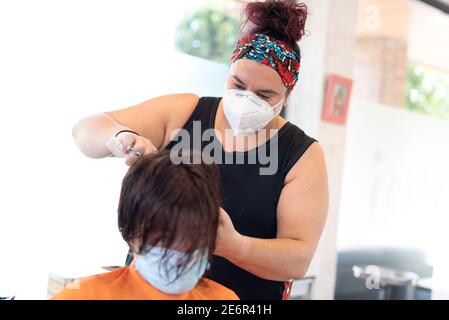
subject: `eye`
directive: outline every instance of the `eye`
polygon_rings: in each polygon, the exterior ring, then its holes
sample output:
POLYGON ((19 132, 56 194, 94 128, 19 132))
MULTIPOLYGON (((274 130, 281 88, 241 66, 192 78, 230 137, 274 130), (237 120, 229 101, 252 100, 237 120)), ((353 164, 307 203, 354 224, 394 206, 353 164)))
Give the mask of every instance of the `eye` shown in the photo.
POLYGON ((259 94, 259 97, 265 100, 269 100, 271 97, 266 96, 262 95, 259 94))
POLYGON ((234 83, 234 85, 237 89, 241 89, 241 90, 245 89, 243 86, 237 83, 234 83))

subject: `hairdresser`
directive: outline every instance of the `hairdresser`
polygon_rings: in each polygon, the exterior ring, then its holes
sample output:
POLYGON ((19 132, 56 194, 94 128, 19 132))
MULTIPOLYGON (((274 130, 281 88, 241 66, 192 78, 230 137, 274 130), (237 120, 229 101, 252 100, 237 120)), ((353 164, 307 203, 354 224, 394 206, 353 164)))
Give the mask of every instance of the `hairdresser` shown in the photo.
POLYGON ((219 163, 222 199, 222 207, 214 256, 207 277, 234 291, 242 299, 286 299, 290 281, 304 277, 314 254, 326 219, 328 204, 328 189, 326 167, 322 149, 318 141, 308 135, 300 128, 280 116, 281 111, 288 106, 290 96, 300 77, 301 52, 297 44, 303 35, 308 7, 293 0, 270 1, 249 3, 245 8, 242 32, 232 55, 222 97, 199 97, 194 94, 176 94, 156 97, 133 106, 90 116, 80 120, 73 128, 73 136, 78 147, 85 156, 98 159, 112 156, 123 157, 126 165, 132 165, 142 154, 175 149, 186 133, 195 138, 194 131, 200 129, 202 134, 208 129, 210 141, 196 141, 201 151, 212 146, 221 152, 213 154, 227 161, 219 163), (263 172, 266 162, 262 163, 258 157, 256 163, 248 161, 252 155, 269 148, 272 172, 263 172), (237 158, 243 161, 228 161, 237 158))

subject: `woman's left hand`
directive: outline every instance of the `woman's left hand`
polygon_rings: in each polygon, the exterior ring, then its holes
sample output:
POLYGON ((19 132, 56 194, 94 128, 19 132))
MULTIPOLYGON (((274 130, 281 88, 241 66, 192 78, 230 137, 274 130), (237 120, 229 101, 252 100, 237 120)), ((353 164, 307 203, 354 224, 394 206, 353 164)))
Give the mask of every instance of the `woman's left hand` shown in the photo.
POLYGON ((219 226, 217 232, 216 246, 214 254, 220 256, 224 257, 229 259, 239 246, 241 234, 236 231, 233 224, 231 219, 227 213, 223 208, 220 208, 219 226))

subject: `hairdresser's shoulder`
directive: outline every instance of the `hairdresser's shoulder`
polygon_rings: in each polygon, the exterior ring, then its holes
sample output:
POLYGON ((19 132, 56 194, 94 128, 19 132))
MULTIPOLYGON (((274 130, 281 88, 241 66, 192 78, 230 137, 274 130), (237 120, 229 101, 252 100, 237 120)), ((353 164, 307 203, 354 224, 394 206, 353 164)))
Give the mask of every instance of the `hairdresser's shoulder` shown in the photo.
POLYGON ((137 125, 141 122, 140 120, 151 121, 151 119, 159 121, 165 118, 173 118, 173 115, 180 117, 184 114, 190 114, 195 108, 199 100, 199 96, 193 93, 178 93, 174 94, 171 94, 156 96, 126 108, 104 112, 125 125, 134 120, 132 124, 137 125))
POLYGON ((143 104, 156 104, 164 109, 168 109, 174 111, 182 111, 182 109, 190 109, 190 110, 194 109, 198 102, 200 98, 199 96, 193 93, 177 93, 173 94, 162 95, 148 100, 143 104))
POLYGON ((169 127, 173 126, 177 127, 183 124, 187 119, 191 115, 195 109, 199 101, 200 97, 193 93, 175 93, 177 94, 172 94, 160 96, 152 99, 145 103, 149 106, 154 105, 157 107, 153 109, 161 116, 165 123, 167 123, 169 127))

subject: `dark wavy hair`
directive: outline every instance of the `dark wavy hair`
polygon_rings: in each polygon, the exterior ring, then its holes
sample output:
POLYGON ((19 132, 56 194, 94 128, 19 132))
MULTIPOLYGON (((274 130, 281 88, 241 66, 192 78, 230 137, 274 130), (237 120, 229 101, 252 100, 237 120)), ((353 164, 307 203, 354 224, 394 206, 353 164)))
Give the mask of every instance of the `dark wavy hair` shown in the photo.
MULTIPOLYGON (((130 167, 123 180, 118 209, 118 226, 123 238, 134 253, 143 254, 155 246, 182 251, 186 254, 186 259, 177 263, 177 277, 179 277, 194 258, 194 254, 198 249, 201 255, 206 254, 210 263, 214 252, 221 201, 219 185, 219 170, 215 164, 192 164, 192 156, 188 159, 183 159, 182 164, 173 164, 168 151, 163 151, 154 154, 142 156, 130 167)), ((169 257, 167 249, 161 262, 163 266, 169 257)))
POLYGON ((305 35, 305 26, 308 14, 308 9, 306 3, 299 3, 295 0, 268 0, 264 1, 252 2, 246 5, 244 12, 246 17, 242 27, 243 35, 247 35, 259 33, 268 35, 287 44, 300 55, 300 49, 297 43, 305 35))

